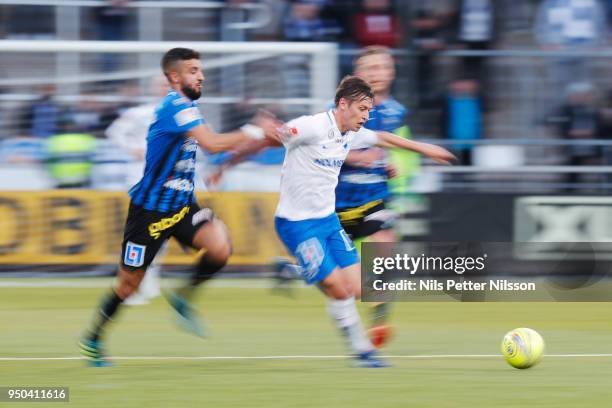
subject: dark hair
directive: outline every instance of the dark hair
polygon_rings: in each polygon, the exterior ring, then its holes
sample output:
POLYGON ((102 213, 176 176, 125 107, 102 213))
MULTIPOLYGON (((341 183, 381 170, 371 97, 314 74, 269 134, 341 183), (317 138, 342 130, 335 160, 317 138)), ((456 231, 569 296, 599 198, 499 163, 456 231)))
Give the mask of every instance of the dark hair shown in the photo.
POLYGON ((173 48, 166 52, 162 58, 161 63, 161 67, 163 72, 167 76, 168 72, 175 63, 179 61, 183 61, 195 59, 200 59, 200 53, 192 49, 184 48, 173 48))
POLYGON ((353 60, 353 67, 356 67, 360 59, 370 56, 375 55, 385 55, 392 56, 388 47, 377 45, 372 46, 368 46, 362 49, 359 53, 353 60))
POLYGON ((343 78, 336 91, 335 100, 335 104, 337 107, 341 98, 344 98, 351 102, 368 98, 373 99, 374 97, 373 93, 367 82, 358 77, 349 75, 343 78))

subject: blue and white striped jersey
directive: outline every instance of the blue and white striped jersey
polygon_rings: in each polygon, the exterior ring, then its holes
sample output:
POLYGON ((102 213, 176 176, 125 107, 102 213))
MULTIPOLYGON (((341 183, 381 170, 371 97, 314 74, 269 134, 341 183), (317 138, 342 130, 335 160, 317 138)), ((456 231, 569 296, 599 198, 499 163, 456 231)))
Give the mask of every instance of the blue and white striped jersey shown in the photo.
POLYGON ((198 146, 196 141, 186 135, 188 131, 198 125, 206 123, 200 113, 196 102, 182 96, 178 92, 171 90, 167 95, 158 105, 155 112, 155 117, 149 128, 147 139, 147 150, 144 174, 142 178, 129 192, 133 203, 149 210, 163 212, 171 212, 192 203, 194 199, 194 182, 196 151, 198 146))

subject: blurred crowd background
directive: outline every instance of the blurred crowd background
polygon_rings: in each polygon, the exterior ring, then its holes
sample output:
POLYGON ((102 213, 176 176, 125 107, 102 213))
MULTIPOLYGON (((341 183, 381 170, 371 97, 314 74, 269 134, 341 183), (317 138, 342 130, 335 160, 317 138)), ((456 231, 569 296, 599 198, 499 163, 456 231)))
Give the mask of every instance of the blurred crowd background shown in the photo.
MULTIPOLYGON (((412 180, 415 191, 492 190, 606 193, 612 186, 609 171, 612 165, 612 57, 611 41, 612 0, 249 0, 160 2, 164 7, 133 7, 137 0, 20 2, 0 1, 0 38, 3 42, 12 40, 51 41, 179 41, 252 42, 258 48, 263 43, 332 43, 338 47, 328 73, 335 81, 352 70, 351 61, 363 46, 380 45, 391 48, 397 66, 392 95, 408 109, 407 124, 413 137, 450 146, 461 159, 458 168, 437 170, 425 162, 412 180)), ((144 159, 144 135, 151 115, 153 103, 164 93, 164 83, 157 75, 159 54, 81 52, 76 63, 68 52, 15 52, 0 49, 0 159, 1 189, 41 189, 53 187, 87 187, 124 190, 134 181, 123 168, 144 159)), ((223 53, 203 53, 206 80, 202 111, 216 129, 225 132, 246 123, 258 107, 266 107, 285 120, 323 107, 334 89, 325 89, 317 96, 313 89, 330 85, 314 83, 308 59, 314 56, 289 49, 284 55, 232 64, 223 53), (207 69, 208 58, 213 61, 213 68, 207 69)), ((283 151, 276 149, 257 156, 242 175, 227 180, 221 188, 228 190, 275 190, 283 151)), ((224 160, 220 155, 200 157, 202 167, 208 169, 224 160)))

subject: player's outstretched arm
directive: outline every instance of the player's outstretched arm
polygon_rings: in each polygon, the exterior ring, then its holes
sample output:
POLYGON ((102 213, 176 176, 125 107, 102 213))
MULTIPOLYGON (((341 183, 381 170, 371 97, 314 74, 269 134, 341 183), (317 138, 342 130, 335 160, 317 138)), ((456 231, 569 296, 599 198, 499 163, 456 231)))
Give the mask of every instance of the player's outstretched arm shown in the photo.
POLYGON ((349 151, 345 160, 345 163, 355 167, 368 168, 372 167, 376 163, 384 158, 384 150, 377 148, 370 148, 372 149, 357 150, 353 150, 349 151))
POLYGON ((251 156, 266 148, 280 145, 276 142, 268 138, 259 140, 252 140, 242 145, 236 149, 232 149, 232 155, 231 159, 222 164, 216 171, 206 178, 206 184, 209 186, 214 186, 220 182, 224 172, 230 168, 246 160, 251 156))
POLYGON ((437 145, 405 139, 396 135, 386 132, 376 132, 378 139, 377 145, 386 148, 399 148, 416 152, 430 158, 438 163, 450 165, 456 158, 451 152, 437 145))
POLYGON ((204 124, 196 126, 187 132, 188 136, 194 138, 202 148, 211 153, 215 153, 232 150, 235 150, 252 141, 262 141, 271 135, 277 133, 278 120, 272 116, 265 114, 259 114, 254 117, 253 124, 246 124, 237 131, 226 133, 216 133, 204 124))

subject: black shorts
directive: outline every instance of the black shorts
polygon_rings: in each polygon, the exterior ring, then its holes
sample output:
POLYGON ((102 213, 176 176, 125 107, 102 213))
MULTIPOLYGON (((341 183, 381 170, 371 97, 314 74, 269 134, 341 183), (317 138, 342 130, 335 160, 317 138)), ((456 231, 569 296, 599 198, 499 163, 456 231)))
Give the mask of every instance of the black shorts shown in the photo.
POLYGON ((397 215, 391 210, 386 208, 384 200, 380 199, 365 204, 358 207, 337 209, 338 216, 343 227, 349 236, 353 239, 363 238, 371 235, 379 231, 393 228, 397 215))
POLYGON ((183 246, 193 247, 193 238, 200 227, 214 218, 211 210, 207 208, 201 209, 195 202, 173 212, 165 213, 147 210, 130 202, 122 246, 121 265, 129 270, 144 269, 149 266, 164 242, 171 237, 175 237, 183 246))

